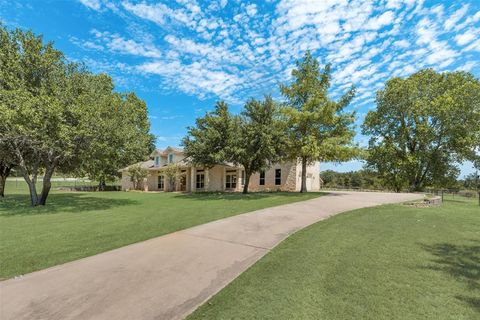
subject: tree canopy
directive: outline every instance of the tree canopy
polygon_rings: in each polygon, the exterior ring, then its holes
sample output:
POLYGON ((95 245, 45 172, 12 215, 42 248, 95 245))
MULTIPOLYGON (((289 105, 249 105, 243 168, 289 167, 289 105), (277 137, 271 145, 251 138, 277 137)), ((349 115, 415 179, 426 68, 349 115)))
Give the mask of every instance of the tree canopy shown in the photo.
POLYGON ((351 101, 355 94, 355 88, 351 87, 337 102, 328 97, 328 90, 331 84, 331 65, 327 64, 324 69, 320 70, 319 62, 307 51, 303 59, 296 62, 296 68, 292 70, 293 81, 288 85, 281 85, 280 90, 286 101, 283 111, 286 118, 288 128, 287 133, 288 137, 287 152, 288 157, 292 160, 300 159, 302 166, 302 177, 301 192, 306 192, 306 170, 307 164, 317 161, 347 161, 356 155, 357 149, 353 144, 354 130, 353 125, 355 118, 354 112, 345 112, 345 108, 351 101))
POLYGON ((473 160, 477 157, 475 150, 480 140, 480 82, 471 74, 464 72, 451 72, 439 73, 429 68, 418 72, 405 79, 393 78, 387 81, 385 88, 377 92, 377 109, 369 112, 363 125, 363 133, 371 136, 368 149, 367 166, 382 174, 390 186, 399 191, 404 187, 414 191, 422 190, 426 185, 443 185, 455 179, 458 174, 457 164, 466 159, 473 160))
POLYGON ((145 104, 132 94, 122 94, 114 92, 111 78, 105 74, 95 75, 88 71, 85 66, 68 62, 62 53, 54 48, 52 43, 44 43, 43 37, 17 29, 13 31, 0 27, 0 120, 0 142, 8 148, 8 160, 18 167, 29 187, 32 206, 45 204, 51 187, 50 179, 56 171, 66 173, 81 172, 98 179, 110 177, 123 165, 140 160, 151 150, 153 138, 150 134, 145 104), (36 188, 37 177, 43 173, 42 192, 39 197, 36 188), (101 161, 103 166, 97 165, 101 161))

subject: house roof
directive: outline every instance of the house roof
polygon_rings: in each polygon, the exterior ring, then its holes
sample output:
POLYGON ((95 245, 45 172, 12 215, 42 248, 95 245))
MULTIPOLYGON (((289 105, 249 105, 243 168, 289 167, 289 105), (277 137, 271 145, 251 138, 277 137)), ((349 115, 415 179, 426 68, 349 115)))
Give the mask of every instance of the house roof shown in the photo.
POLYGON ((163 150, 161 149, 156 149, 152 152, 151 156, 160 155, 166 156, 171 153, 179 154, 183 154, 184 153, 183 149, 169 146, 163 150))
POLYGON ((152 160, 146 160, 148 161, 140 162, 136 163, 119 170, 119 172, 127 171, 130 168, 134 166, 139 165, 143 168, 148 169, 150 169, 154 167, 154 161, 152 160))

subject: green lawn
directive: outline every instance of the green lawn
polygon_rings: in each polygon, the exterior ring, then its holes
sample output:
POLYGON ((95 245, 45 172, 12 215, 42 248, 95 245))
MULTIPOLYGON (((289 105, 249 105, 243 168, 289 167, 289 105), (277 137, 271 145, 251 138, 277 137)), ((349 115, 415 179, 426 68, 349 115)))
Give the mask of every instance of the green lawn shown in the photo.
POLYGON ((0 278, 6 278, 30 272, 95 254, 218 219, 254 210, 318 197, 320 193, 301 194, 297 193, 254 193, 247 195, 237 194, 189 194, 167 193, 107 192, 66 192, 52 191, 46 207, 29 208, 26 184, 7 181, 6 198, 0 201, 0 278))
POLYGON ((400 205, 392 205, 352 211, 315 224, 290 237, 196 311, 188 319, 424 319, 480 319, 480 208, 476 201, 456 198, 437 208, 417 208, 400 205))

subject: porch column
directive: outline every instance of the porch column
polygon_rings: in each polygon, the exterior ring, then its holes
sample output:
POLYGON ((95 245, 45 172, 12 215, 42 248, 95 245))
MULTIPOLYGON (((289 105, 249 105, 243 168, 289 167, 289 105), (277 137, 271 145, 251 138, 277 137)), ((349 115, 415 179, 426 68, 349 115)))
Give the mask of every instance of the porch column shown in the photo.
POLYGON ((195 190, 195 167, 192 166, 190 169, 190 192, 194 192, 195 190))
POLYGON ((209 169, 207 168, 205 168, 205 186, 204 190, 207 191, 209 191, 209 169))

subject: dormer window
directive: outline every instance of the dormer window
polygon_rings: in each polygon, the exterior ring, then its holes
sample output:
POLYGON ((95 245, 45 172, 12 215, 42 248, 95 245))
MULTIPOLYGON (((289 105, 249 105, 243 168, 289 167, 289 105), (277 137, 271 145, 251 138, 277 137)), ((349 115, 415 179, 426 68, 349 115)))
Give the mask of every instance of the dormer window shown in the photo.
POLYGON ((168 163, 173 163, 173 154, 169 154, 168 157, 168 163))
POLYGON ((160 158, 161 157, 157 156, 155 158, 155 166, 157 166, 158 167, 160 163, 160 158))

